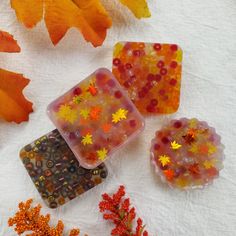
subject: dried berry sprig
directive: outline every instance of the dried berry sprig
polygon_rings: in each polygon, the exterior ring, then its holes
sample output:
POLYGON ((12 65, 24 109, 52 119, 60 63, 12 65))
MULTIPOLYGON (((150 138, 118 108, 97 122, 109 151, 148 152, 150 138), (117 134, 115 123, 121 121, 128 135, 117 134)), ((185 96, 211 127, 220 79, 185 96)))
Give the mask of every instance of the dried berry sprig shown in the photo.
MULTIPOLYGON (((24 203, 24 202, 19 203, 19 211, 15 213, 14 217, 10 218, 9 217, 8 224, 10 227, 15 226, 14 230, 15 230, 18 235, 20 235, 24 233, 28 233, 27 236, 40 236, 44 235, 51 236, 63 236, 64 226, 63 222, 60 219, 55 227, 50 226, 49 224, 50 218, 50 214, 45 215, 45 216, 40 213, 42 207, 39 203, 37 206, 33 207, 31 205, 33 201, 31 198, 24 203)), ((69 234, 69 236, 77 236, 81 233, 79 229, 72 229, 69 234)))
POLYGON ((111 196, 110 196, 106 193, 102 195, 103 200, 99 203, 100 212, 104 213, 103 214, 103 218, 106 220, 110 220, 115 224, 115 228, 111 231, 111 235, 116 236, 148 236, 148 231, 144 230, 145 226, 141 218, 137 218, 137 225, 135 230, 134 227, 134 223, 136 216, 135 208, 134 207, 130 208, 130 199, 128 198, 123 198, 125 195, 125 188, 124 186, 120 186, 117 192, 111 196))

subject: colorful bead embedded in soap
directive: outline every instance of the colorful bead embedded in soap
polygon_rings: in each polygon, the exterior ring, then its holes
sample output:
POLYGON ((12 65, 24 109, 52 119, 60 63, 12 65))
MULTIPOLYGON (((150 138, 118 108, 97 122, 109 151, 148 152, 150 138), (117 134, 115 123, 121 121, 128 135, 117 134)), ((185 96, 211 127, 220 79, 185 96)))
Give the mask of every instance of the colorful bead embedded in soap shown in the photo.
POLYGON ((81 167, 78 161, 58 131, 59 130, 53 130, 53 131, 36 140, 22 149, 20 153, 20 157, 28 173, 40 194, 47 205, 51 208, 56 208, 64 204, 101 183, 102 183, 107 176, 107 170, 104 164, 99 165, 97 168, 88 170, 81 167))
POLYGON ((128 91, 129 96, 139 110, 143 114, 166 114, 175 112, 178 109, 180 100, 181 75, 182 65, 182 51, 180 47, 174 44, 162 44, 130 42, 119 42, 114 46, 113 59, 113 73, 122 86, 128 91))
POLYGON ((157 173, 164 182, 168 183, 169 186, 183 189, 196 188, 200 188, 212 182, 219 175, 219 171, 223 168, 223 163, 224 156, 223 151, 224 147, 221 143, 221 138, 216 132, 214 128, 210 127, 207 123, 196 119, 189 119, 183 118, 179 120, 173 120, 167 125, 157 132, 155 137, 152 141, 151 152, 151 160, 155 167, 157 173))
POLYGON ((126 93, 108 69, 99 69, 87 78, 53 102, 48 107, 48 113, 50 118, 57 128, 72 150, 82 166, 86 168, 94 168, 100 164, 110 156, 118 149, 129 141, 142 131, 144 127, 144 121, 141 115, 129 98, 126 93))

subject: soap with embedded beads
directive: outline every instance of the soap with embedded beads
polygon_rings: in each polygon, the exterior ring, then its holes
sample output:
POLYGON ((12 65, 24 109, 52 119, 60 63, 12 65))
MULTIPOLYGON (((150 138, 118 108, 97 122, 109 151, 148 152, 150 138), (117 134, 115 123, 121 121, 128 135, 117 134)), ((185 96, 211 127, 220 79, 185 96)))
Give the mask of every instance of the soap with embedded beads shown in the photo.
POLYGON ((28 173, 41 196, 46 204, 51 208, 56 208, 66 203, 103 182, 107 176, 107 169, 104 163, 93 169, 88 170, 82 167, 58 131, 56 129, 37 139, 23 148, 20 152, 20 157, 28 173))
POLYGON ((181 76, 182 64, 182 50, 178 45, 174 44, 146 43, 140 42, 119 42, 114 46, 113 57, 113 73, 122 86, 128 91, 129 96, 141 113, 146 115, 155 114, 163 114, 174 113, 178 109, 180 101, 181 76))

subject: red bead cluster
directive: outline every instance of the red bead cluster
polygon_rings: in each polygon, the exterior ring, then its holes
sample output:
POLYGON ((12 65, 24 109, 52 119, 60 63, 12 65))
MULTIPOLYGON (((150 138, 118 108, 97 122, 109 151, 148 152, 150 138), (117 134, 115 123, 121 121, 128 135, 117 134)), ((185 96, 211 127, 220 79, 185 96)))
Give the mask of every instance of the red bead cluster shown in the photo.
POLYGON ((144 229, 143 222, 141 218, 138 218, 137 221, 136 229, 135 230, 133 229, 134 223, 133 223, 136 217, 135 207, 130 208, 130 199, 128 198, 122 199, 125 195, 125 190, 124 186, 120 186, 120 187, 116 193, 111 196, 110 196, 106 193, 102 195, 103 200, 100 202, 99 206, 100 210, 103 214, 103 218, 106 220, 110 220, 111 221, 115 224, 115 228, 111 231, 111 235, 122 236, 148 236, 148 232, 144 229))

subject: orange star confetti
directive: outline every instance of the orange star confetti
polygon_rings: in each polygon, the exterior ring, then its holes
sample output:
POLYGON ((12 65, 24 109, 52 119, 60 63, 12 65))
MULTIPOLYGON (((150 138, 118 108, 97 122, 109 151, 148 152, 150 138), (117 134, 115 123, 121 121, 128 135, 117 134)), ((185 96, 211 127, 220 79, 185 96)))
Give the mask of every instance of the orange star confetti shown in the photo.
POLYGON ((90 113, 90 118, 93 120, 98 120, 100 116, 101 111, 102 111, 101 107, 92 107, 90 113))
POLYGON ((209 149, 207 144, 203 144, 199 146, 199 152, 202 154, 208 154, 209 149))
POLYGON ((92 84, 91 83, 88 89, 88 90, 91 94, 91 95, 95 96, 96 95, 98 91, 96 87, 92 84))
POLYGON ((220 171, 223 167, 222 161, 224 156, 223 153, 224 146, 220 141, 220 137, 216 132, 214 128, 209 126, 205 121, 200 121, 196 119, 191 119, 183 118, 178 120, 172 120, 161 129, 156 132, 155 137, 152 141, 151 154, 151 159, 157 174, 161 176, 162 181, 166 182, 169 186, 183 189, 202 188, 212 182, 216 176, 218 176, 220 171), (174 171, 174 177, 170 171, 170 169, 174 171), (167 178, 163 178, 164 175, 167 178))
POLYGON ((102 125, 102 128, 105 133, 108 133, 110 130, 112 126, 110 123, 106 123, 102 125))
POLYGON ((196 136, 197 129, 192 128, 188 130, 187 134, 193 138, 193 140, 196 136))
POLYGON ((164 174, 165 174, 167 180, 169 181, 173 180, 174 175, 174 171, 170 169, 168 170, 164 170, 164 174))
POLYGON ((207 169, 207 172, 209 176, 213 177, 218 176, 219 173, 215 167, 214 167, 207 169))

